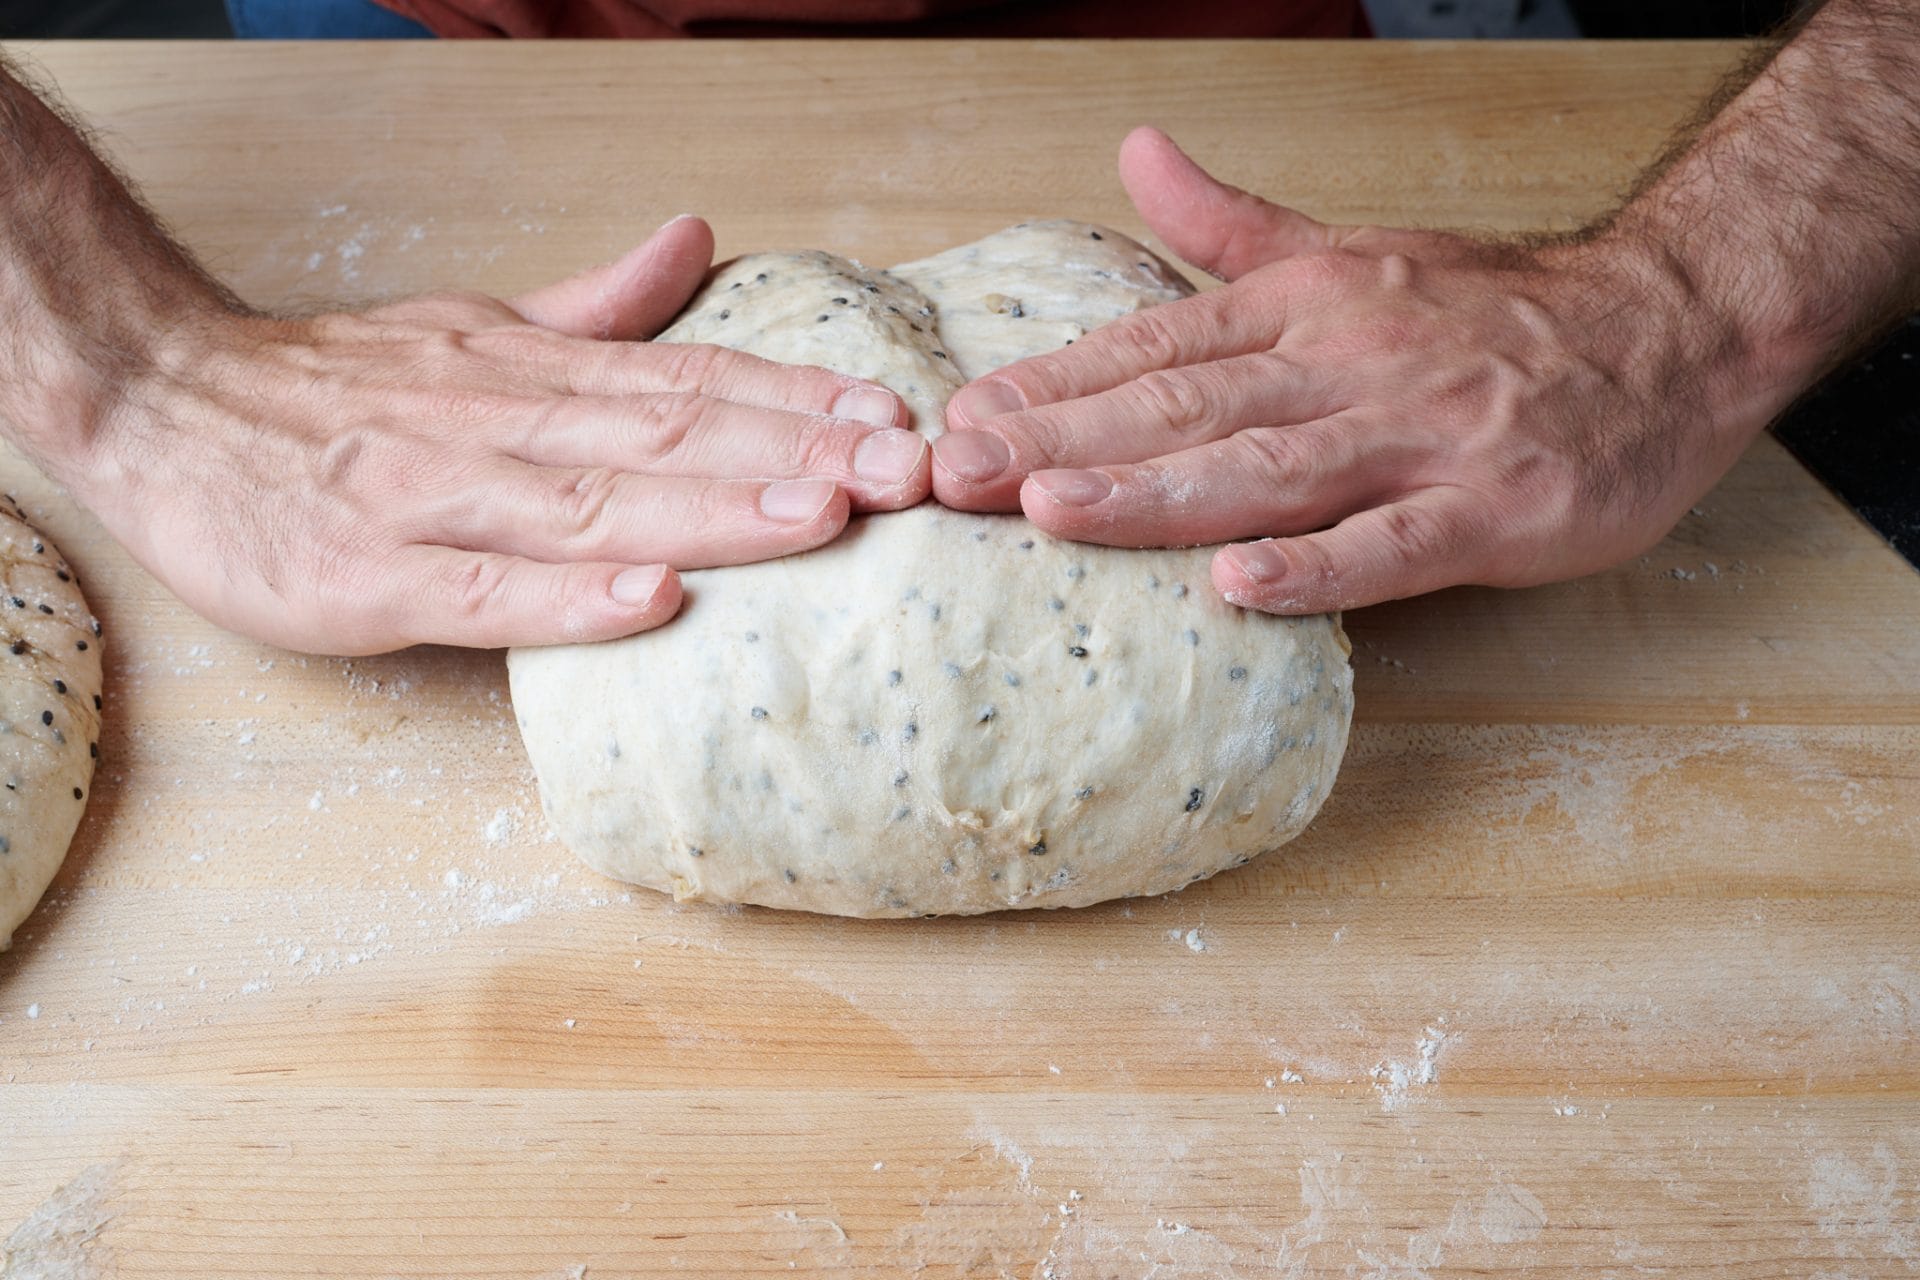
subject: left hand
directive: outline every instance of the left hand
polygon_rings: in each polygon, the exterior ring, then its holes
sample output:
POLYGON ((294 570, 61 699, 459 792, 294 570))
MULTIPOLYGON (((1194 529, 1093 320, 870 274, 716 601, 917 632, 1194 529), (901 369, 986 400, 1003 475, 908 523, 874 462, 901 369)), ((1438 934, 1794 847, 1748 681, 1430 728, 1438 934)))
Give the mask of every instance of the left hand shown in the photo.
POLYGON ((1445 233, 1328 226, 1213 180, 1157 130, 1137 129, 1121 150, 1121 175, 1143 217, 1177 254, 1229 282, 1218 290, 1128 316, 1057 352, 1023 361, 976 380, 951 400, 947 435, 935 443, 934 492, 945 505, 972 510, 1016 510, 1056 537, 1124 546, 1198 545, 1254 538, 1215 555, 1212 582, 1231 603, 1283 614, 1338 610, 1465 583, 1517 586, 1568 578, 1616 563, 1653 545, 1718 478, 1791 394, 1744 342, 1739 318, 1718 313, 1655 246, 1620 234, 1540 248, 1488 244, 1445 233))

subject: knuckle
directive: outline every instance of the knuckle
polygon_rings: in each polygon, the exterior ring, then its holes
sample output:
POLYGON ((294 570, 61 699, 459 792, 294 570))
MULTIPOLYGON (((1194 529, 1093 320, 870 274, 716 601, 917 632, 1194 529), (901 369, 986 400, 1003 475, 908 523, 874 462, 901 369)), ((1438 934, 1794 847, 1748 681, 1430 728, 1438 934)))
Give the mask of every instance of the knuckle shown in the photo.
POLYGON ((702 422, 709 404, 707 399, 695 392, 679 390, 645 395, 635 402, 633 442, 641 463, 659 463, 684 447, 689 437, 702 422))
POLYGON ((620 484, 620 474, 607 466, 583 470, 563 477, 549 492, 550 512, 559 537, 569 543, 592 541, 603 529, 620 484))
POLYGON ((1190 431, 1209 422, 1214 415, 1212 400, 1199 378, 1185 371, 1159 369, 1150 371, 1136 380, 1136 392, 1146 403, 1150 411, 1158 422, 1177 431, 1190 431))
POLYGON ((511 576, 507 561, 498 557, 481 556, 460 565, 451 572, 448 584, 449 607, 453 615, 461 621, 471 623, 487 617, 506 605, 511 587, 511 576))
POLYGON ((727 354, 724 349, 708 344, 676 344, 657 344, 650 349, 664 354, 663 375, 677 387, 690 388, 705 386, 727 368, 727 354))
POLYGON ((1138 359, 1152 365, 1163 365, 1174 362, 1183 346, 1172 322, 1158 309, 1150 309, 1130 314, 1112 323, 1105 331, 1110 341, 1121 346, 1138 359))
POLYGON ((1238 433, 1237 439, 1250 456, 1249 462, 1265 483, 1278 487, 1289 487, 1300 483, 1310 471, 1312 451, 1300 432, 1281 429, 1263 428, 1238 433))
POLYGON ((1469 541, 1460 522, 1446 514, 1427 507, 1397 504, 1381 509, 1386 534, 1400 562, 1415 564, 1429 564, 1459 560, 1468 548, 1469 541))

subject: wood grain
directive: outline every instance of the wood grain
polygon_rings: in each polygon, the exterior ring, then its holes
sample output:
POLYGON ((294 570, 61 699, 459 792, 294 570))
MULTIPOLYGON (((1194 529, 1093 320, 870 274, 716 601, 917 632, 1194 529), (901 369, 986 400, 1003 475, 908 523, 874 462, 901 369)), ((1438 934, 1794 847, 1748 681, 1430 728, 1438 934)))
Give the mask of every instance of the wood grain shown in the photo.
MULTIPOLYGON (((1359 716, 1343 777, 1314 829, 1287 850, 1168 898, 1028 917, 877 923, 686 907, 594 877, 545 834, 496 654, 427 650, 346 662, 286 655, 216 632, 185 611, 20 460, 0 467, 80 570, 107 629, 108 723, 93 804, 57 886, 0 963, 0 1235, 89 1166, 105 1166, 93 1265, 123 1277, 1009 1276, 1058 1280, 1332 1276, 1911 1277, 1920 1261, 1920 579, 1765 440, 1654 553, 1583 582, 1525 592, 1457 591, 1353 614, 1359 716)), ((819 244, 883 261, 929 252, 1038 211, 1138 227, 1111 172, 1113 144, 1137 120, 1161 122, 1228 177, 1334 219, 1509 228, 1571 225, 1604 205, 1739 51, 1729 46, 886 44, 432 47, 45 46, 31 49, 174 226, 252 299, 277 306, 453 286, 511 292, 612 255, 682 208, 708 213, 726 251, 819 244)))

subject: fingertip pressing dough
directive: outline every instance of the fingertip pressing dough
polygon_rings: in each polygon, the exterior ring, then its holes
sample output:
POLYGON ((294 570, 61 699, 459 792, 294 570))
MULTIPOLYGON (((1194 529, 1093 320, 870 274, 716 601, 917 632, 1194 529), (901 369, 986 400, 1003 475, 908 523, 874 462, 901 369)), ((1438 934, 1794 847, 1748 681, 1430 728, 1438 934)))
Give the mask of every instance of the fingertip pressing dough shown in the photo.
POLYGON ((0 513, 0 674, 0 926, 0 950, 4 950, 59 869, 84 810, 98 753, 102 681, 100 627, 89 611, 72 570, 48 541, 27 523, 25 514, 9 496, 0 513))
MULTIPOLYGON (((1055 541, 1018 516, 957 513, 930 502, 903 512, 856 518, 834 544, 764 564, 686 573, 684 615, 657 631, 607 643, 511 651, 512 697, 551 825, 597 871, 689 900, 750 903, 855 916, 899 916, 1069 906, 1174 889, 1281 845, 1305 828, 1329 790, 1345 747, 1351 711, 1349 647, 1336 617, 1279 618, 1228 606, 1208 581, 1213 548, 1141 551, 1055 541)), ((709 342, 874 379, 901 393, 923 435, 940 434, 946 398, 973 376, 1060 346, 1123 314, 1188 295, 1192 288, 1138 243, 1102 227, 1049 220, 1030 223, 886 272, 821 252, 749 255, 721 269, 659 341, 709 342)))

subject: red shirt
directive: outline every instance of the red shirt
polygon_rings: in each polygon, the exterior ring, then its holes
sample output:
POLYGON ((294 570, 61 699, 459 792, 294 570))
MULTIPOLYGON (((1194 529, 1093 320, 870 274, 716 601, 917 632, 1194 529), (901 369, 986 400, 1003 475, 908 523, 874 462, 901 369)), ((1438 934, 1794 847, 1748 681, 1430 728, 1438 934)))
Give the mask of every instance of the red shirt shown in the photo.
POLYGON ((377 0, 445 37, 629 37, 845 35, 849 36, 1208 37, 1343 37, 1369 34, 1358 0, 1033 0, 377 0))

